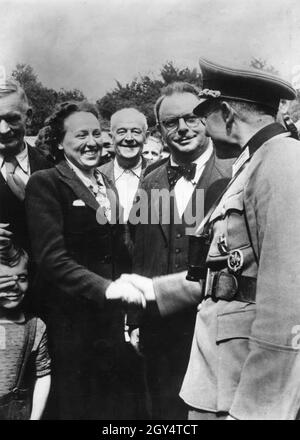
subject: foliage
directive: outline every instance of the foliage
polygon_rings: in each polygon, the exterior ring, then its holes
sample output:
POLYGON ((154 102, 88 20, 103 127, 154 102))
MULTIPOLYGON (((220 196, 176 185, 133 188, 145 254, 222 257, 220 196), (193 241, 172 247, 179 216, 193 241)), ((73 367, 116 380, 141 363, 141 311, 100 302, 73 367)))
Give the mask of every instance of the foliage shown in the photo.
POLYGON ((12 75, 20 84, 24 89, 33 111, 33 119, 31 125, 27 131, 27 135, 36 135, 40 129, 44 124, 45 119, 51 114, 56 104, 67 100, 81 100, 86 99, 84 95, 79 89, 70 90, 60 89, 58 92, 51 88, 45 87, 38 79, 38 77, 31 66, 27 64, 18 64, 12 74, 12 75))
POLYGON ((147 75, 136 78, 129 84, 123 85, 116 80, 116 87, 111 91, 105 94, 101 99, 97 100, 97 104, 101 114, 106 121, 110 119, 111 115, 116 111, 125 107, 135 107, 147 116, 149 127, 155 127, 155 119, 153 109, 155 103, 161 93, 161 89, 168 84, 175 81, 186 81, 198 85, 200 84, 200 74, 198 74, 196 69, 185 68, 180 70, 170 60, 161 68, 160 73, 161 79, 153 78, 147 75))
MULTIPOLYGON (((289 114, 291 118, 294 122, 300 120, 300 91, 297 91, 297 94, 296 99, 290 102, 289 105, 285 106, 284 107, 289 114)), ((250 65, 251 67, 268 72, 275 75, 279 73, 272 65, 268 65, 267 61, 263 59, 257 58, 252 58, 250 65)))

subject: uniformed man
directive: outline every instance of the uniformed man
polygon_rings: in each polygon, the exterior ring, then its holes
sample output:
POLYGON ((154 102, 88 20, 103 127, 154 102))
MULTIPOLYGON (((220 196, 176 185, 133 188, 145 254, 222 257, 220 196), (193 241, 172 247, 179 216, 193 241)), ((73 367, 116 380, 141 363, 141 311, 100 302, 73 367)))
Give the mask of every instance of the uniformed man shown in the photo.
POLYGON ((194 111, 204 122, 207 134, 214 140, 240 144, 241 153, 233 167, 233 177, 228 187, 203 222, 197 234, 210 242, 205 268, 200 268, 200 276, 207 272, 206 281, 200 280, 201 292, 196 290, 196 285, 175 275, 149 280, 135 276, 132 281, 142 289, 148 301, 155 298, 161 315, 166 315, 200 299, 190 359, 180 395, 190 408, 189 419, 296 419, 300 404, 300 240, 300 177, 299 173, 300 145, 275 119, 280 99, 295 99, 295 90, 286 82, 265 72, 239 70, 223 67, 201 59, 200 64, 204 86, 200 93, 202 100, 194 111))

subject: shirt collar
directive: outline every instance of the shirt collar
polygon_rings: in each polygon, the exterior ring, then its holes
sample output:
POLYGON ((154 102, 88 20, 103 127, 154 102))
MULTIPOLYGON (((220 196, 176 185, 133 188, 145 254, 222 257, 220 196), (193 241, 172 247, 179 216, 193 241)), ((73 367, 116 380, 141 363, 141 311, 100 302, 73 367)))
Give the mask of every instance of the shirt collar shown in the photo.
MULTIPOLYGON (((29 164, 28 151, 28 147, 26 142, 24 142, 24 149, 19 153, 15 156, 16 159, 21 169, 27 174, 28 174, 29 170, 29 164)), ((5 161, 4 156, 0 154, 0 169, 1 169, 5 161)))
MULTIPOLYGON (((209 143, 207 148, 203 154, 199 156, 196 160, 193 161, 193 163, 196 163, 197 167, 197 169, 202 168, 210 158, 213 153, 213 145, 211 139, 209 139, 209 143)), ((170 156, 170 165, 173 166, 178 166, 178 165, 174 160, 171 154, 170 156)))
MULTIPOLYGON (((84 185, 88 187, 88 188, 97 186, 97 184, 95 182, 85 175, 83 173, 80 169, 76 166, 65 156, 65 159, 67 163, 70 167, 75 173, 80 180, 84 183, 84 185)), ((99 172, 98 178, 103 185, 104 185, 103 179, 101 173, 99 172)))
POLYGON ((114 171, 115 181, 125 173, 129 173, 139 178, 141 174, 142 170, 142 159, 141 157, 137 165, 133 168, 126 169, 121 167, 118 163, 116 157, 114 160, 114 171))

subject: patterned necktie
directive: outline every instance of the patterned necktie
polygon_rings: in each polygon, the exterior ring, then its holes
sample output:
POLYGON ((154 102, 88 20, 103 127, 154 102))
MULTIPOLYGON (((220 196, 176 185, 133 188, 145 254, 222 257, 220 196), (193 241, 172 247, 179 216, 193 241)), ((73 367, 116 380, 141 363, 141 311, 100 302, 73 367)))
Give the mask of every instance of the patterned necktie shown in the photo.
POLYGON ((100 173, 96 170, 94 174, 96 181, 97 185, 90 186, 90 188, 99 204, 103 210, 105 216, 110 223, 111 219, 111 207, 109 199, 107 195, 106 189, 102 182, 100 173))
POLYGON ((183 177, 187 180, 190 181, 195 177, 196 168, 196 164, 194 163, 184 165, 176 166, 167 165, 167 172, 170 189, 173 189, 180 178, 183 177))
POLYGON ((13 158, 5 160, 6 176, 6 180, 9 187, 18 199, 23 201, 25 197, 25 182, 15 173, 16 169, 19 165, 15 157, 13 157, 13 158))

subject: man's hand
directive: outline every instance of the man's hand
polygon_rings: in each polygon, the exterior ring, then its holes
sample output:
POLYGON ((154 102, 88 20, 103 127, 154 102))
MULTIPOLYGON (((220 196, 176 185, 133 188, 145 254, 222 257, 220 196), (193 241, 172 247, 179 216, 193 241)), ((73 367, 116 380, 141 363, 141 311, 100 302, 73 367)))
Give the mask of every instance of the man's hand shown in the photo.
POLYGON ((106 291, 105 295, 108 300, 120 300, 129 305, 132 304, 142 307, 144 310, 146 307, 146 301, 142 292, 139 288, 128 282, 120 278, 110 284, 106 291))
POLYGON ((0 246, 4 244, 7 244, 9 240, 13 234, 12 232, 6 229, 9 225, 10 224, 4 223, 0 223, 0 246))
POLYGON ((119 278, 123 281, 129 282, 130 283, 142 292, 147 302, 156 300, 152 279, 135 274, 124 274, 119 278))

